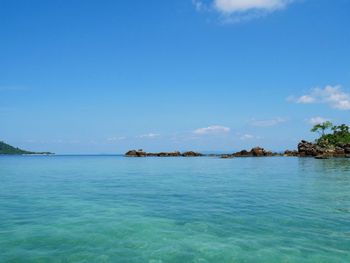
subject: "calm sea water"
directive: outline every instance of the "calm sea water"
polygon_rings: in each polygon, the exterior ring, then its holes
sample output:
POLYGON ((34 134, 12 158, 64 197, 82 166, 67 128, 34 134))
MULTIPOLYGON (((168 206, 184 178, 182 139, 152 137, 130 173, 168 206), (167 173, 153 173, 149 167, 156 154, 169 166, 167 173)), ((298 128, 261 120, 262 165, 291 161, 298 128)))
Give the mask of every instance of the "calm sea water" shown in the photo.
POLYGON ((11 157, 2 156, 0 160, 0 262, 210 262, 244 262, 248 263, 313 262, 317 263, 350 262, 350 159, 321 160, 290 158, 254 158, 234 159, 202 158, 155 158, 137 159, 114 156, 87 156, 11 157))

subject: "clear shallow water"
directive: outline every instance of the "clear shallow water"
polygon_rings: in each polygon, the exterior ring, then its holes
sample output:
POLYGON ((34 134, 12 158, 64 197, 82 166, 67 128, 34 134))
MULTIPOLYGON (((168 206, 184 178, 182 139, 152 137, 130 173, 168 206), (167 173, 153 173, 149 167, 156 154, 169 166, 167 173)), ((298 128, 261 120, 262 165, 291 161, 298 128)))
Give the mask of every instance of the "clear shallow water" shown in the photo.
POLYGON ((198 262, 264 262, 268 263, 293 262, 297 263, 310 262, 350 262, 350 159, 324 160, 289 158, 249 158, 226 160, 214 158, 155 158, 137 159, 112 156, 65 156, 39 157, 12 157, 2 156, 0 160, 0 262, 198 262))

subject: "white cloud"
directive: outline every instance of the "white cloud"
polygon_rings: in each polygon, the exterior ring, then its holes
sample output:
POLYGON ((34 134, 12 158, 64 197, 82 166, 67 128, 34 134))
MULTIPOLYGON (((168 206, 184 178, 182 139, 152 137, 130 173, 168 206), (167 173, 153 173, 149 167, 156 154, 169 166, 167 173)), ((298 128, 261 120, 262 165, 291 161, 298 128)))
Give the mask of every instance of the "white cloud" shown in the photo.
POLYGON ((282 123, 286 122, 286 120, 282 118, 273 118, 275 119, 261 120, 254 120, 249 123, 253 126, 262 127, 268 127, 275 126, 282 123))
POLYGON ((201 11, 206 8, 205 7, 206 5, 200 0, 192 0, 192 2, 195 7, 197 11, 201 11))
POLYGON ((149 134, 145 134, 137 136, 137 138, 155 138, 160 136, 160 134, 152 133, 147 133, 149 134))
POLYGON ((313 103, 315 102, 315 98, 309 95, 304 95, 300 97, 295 101, 298 103, 305 103, 303 104, 313 103))
POLYGON ((311 125, 315 125, 323 123, 327 121, 329 121, 331 120, 326 118, 320 117, 312 117, 314 118, 310 118, 309 122, 311 125))
POLYGON ((230 132, 230 128, 222 126, 217 125, 213 125, 213 126, 206 127, 204 128, 200 128, 193 131, 194 134, 200 135, 217 134, 221 134, 228 133, 230 132))
POLYGON ((250 140, 255 138, 253 135, 249 134, 245 134, 241 136, 240 139, 243 140, 250 140))
POLYGON ((42 140, 28 139, 24 141, 27 143, 31 143, 48 144, 80 144, 81 142, 82 141, 74 139, 70 140, 57 139, 51 140, 42 140))
POLYGON ((245 21, 260 17, 272 12, 282 9, 296 0, 193 0, 193 3, 197 11, 210 10, 214 10, 222 14, 225 22, 238 22, 245 21))
POLYGON ((111 141, 111 142, 124 140, 128 138, 124 136, 119 136, 121 137, 112 137, 107 139, 107 141, 111 141))
POLYGON ((272 11, 285 7, 288 3, 292 2, 288 0, 214 0, 214 7, 219 11, 224 13, 228 13, 243 12, 251 10, 257 10, 272 11))
POLYGON ((309 94, 306 94, 294 99, 292 98, 291 100, 297 103, 303 104, 320 103, 327 104, 333 108, 341 110, 350 110, 350 94, 343 91, 340 85, 333 86, 329 85, 323 88, 315 88, 311 90, 309 94))

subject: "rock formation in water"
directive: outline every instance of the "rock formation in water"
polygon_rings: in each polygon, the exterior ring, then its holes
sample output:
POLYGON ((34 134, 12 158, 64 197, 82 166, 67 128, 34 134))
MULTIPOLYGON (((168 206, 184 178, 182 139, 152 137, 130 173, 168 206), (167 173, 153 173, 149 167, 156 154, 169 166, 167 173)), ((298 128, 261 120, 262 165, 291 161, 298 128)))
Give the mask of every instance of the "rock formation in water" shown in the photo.
POLYGON ((231 154, 225 154, 221 155, 221 158, 226 158, 243 157, 269 157, 276 156, 280 156, 282 155, 278 153, 274 153, 270 151, 268 151, 263 148, 259 147, 254 147, 256 148, 252 148, 250 151, 244 150, 231 154))
POLYGON ((350 144, 340 144, 336 145, 322 144, 313 143, 306 141, 302 140, 298 145, 298 152, 300 157, 316 157, 319 159, 334 157, 350 157, 350 144))
POLYGON ((126 153, 125 156, 130 157, 197 157, 204 156, 203 154, 196 152, 190 151, 182 153, 178 151, 172 152, 167 152, 151 153, 147 153, 141 149, 139 150, 131 150, 126 153))
POLYGON ((299 156, 299 152, 295 150, 286 150, 283 154, 283 156, 290 157, 297 157, 299 156))
POLYGON ((325 159, 335 157, 343 157, 350 158, 350 144, 338 144, 337 146, 326 144, 313 143, 303 140, 298 144, 298 150, 287 150, 283 153, 276 153, 268 151, 263 148, 259 147, 252 148, 250 151, 244 150, 230 154, 217 154, 205 155, 197 152, 191 151, 184 152, 182 153, 178 151, 172 152, 147 153, 141 149, 139 150, 131 150, 126 153, 125 156, 130 157, 198 157, 203 156, 220 157, 225 159, 229 158, 250 157, 272 157, 276 156, 297 157, 314 157, 318 159, 325 159))
POLYGON ((181 156, 186 157, 197 157, 204 156, 203 154, 196 152, 192 151, 188 151, 181 154, 183 155, 181 156))

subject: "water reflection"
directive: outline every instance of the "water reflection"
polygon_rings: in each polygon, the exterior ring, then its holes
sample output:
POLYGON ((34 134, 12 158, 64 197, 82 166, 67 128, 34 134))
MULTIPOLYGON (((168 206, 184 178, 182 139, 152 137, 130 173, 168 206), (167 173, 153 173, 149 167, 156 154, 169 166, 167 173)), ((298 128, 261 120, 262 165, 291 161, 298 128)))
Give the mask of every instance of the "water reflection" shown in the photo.
POLYGON ((342 175, 346 175, 347 174, 345 173, 350 171, 350 158, 337 158, 325 159, 303 158, 298 158, 299 168, 302 171, 309 171, 320 172, 330 174, 338 174, 341 172, 342 175))

